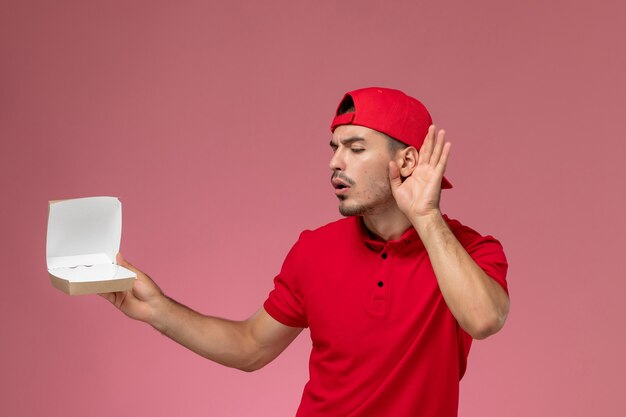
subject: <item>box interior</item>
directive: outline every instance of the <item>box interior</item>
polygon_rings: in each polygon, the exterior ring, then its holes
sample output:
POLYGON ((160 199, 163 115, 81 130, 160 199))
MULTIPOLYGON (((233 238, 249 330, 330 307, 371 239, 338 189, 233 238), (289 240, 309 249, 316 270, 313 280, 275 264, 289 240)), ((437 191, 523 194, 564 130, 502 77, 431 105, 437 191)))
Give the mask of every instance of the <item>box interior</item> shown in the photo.
POLYGON ((50 273, 55 276, 73 282, 89 282, 107 280, 116 280, 135 277, 134 272, 115 264, 115 257, 119 249, 121 238, 121 203, 116 197, 90 197, 84 198, 58 201, 50 203, 47 239, 47 266, 50 273))

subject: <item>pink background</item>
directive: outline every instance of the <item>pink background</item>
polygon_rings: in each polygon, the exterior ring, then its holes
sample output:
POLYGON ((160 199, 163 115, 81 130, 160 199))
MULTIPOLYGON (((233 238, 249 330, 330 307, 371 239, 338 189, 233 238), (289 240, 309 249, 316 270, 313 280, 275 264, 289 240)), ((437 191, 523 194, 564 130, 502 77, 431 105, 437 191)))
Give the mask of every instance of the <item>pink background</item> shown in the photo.
POLYGON ((302 229, 316 227, 339 217, 329 183, 329 122, 338 100, 347 89, 375 85, 400 88, 424 100, 454 145, 447 175, 456 187, 444 193, 443 208, 450 216, 503 241, 509 259, 512 308, 506 327, 494 337, 474 344, 466 377, 461 382, 460 416, 623 416, 625 360, 624 200, 625 10, 623 1, 375 1, 259 2, 49 1, 2 0, 0 7, 0 246, 3 296, 0 305, 0 415, 7 416, 207 416, 292 416, 307 378, 308 334, 303 334, 279 359, 257 373, 247 374, 210 363, 171 342, 147 326, 127 319, 98 296, 68 297, 50 286, 45 263, 47 200, 96 195, 118 195, 124 203, 123 254, 154 277, 168 294, 203 312, 238 319, 246 318, 262 304, 286 253, 302 229))

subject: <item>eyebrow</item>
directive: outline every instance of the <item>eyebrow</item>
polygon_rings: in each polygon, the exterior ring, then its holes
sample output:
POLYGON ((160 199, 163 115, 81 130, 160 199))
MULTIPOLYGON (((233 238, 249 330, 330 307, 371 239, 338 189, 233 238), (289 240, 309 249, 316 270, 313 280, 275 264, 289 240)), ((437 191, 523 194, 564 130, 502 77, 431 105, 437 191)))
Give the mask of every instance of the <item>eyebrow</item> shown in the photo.
MULTIPOLYGON (((344 146, 347 146, 355 142, 364 142, 365 140, 364 138, 356 136, 352 136, 354 137, 345 138, 340 141, 344 146)), ((330 144, 331 147, 337 146, 331 139, 330 144)))

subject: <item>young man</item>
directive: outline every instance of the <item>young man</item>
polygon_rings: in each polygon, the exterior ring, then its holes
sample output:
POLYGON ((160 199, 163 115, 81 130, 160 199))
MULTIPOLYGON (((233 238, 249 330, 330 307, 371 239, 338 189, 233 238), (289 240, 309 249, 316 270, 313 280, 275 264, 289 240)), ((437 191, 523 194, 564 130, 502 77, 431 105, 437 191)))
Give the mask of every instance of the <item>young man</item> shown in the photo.
POLYGON ((439 206, 441 189, 453 187, 443 175, 451 146, 442 130, 437 133, 427 110, 419 101, 395 89, 367 88, 346 93, 331 124, 333 155, 330 162, 331 180, 344 218, 313 231, 304 231, 285 259, 274 288, 261 309, 249 319, 239 322, 202 315, 165 296, 151 279, 119 257, 117 262, 136 271, 138 278, 131 292, 102 294, 128 316, 146 322, 174 340, 210 360, 247 371, 259 369, 280 354, 306 326, 310 328, 313 345, 310 360, 310 379, 305 387, 297 416, 422 416, 445 417, 457 415, 459 380, 463 376, 472 339, 482 339, 502 329, 510 306, 506 281, 507 262, 500 243, 491 236, 484 236, 441 213, 439 206))

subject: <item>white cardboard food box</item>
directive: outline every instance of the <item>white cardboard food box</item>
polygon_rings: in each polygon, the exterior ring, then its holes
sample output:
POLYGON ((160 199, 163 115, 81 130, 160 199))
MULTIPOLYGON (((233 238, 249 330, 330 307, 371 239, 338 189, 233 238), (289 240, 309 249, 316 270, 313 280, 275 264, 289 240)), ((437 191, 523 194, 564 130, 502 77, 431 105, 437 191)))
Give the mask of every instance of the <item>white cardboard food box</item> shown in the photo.
POLYGON ((115 258, 120 246, 122 225, 122 211, 121 202, 115 197, 90 197, 49 202, 49 213, 47 233, 47 267, 50 278, 54 287, 70 295, 91 294, 130 290, 136 278, 136 273, 116 264, 115 258))

